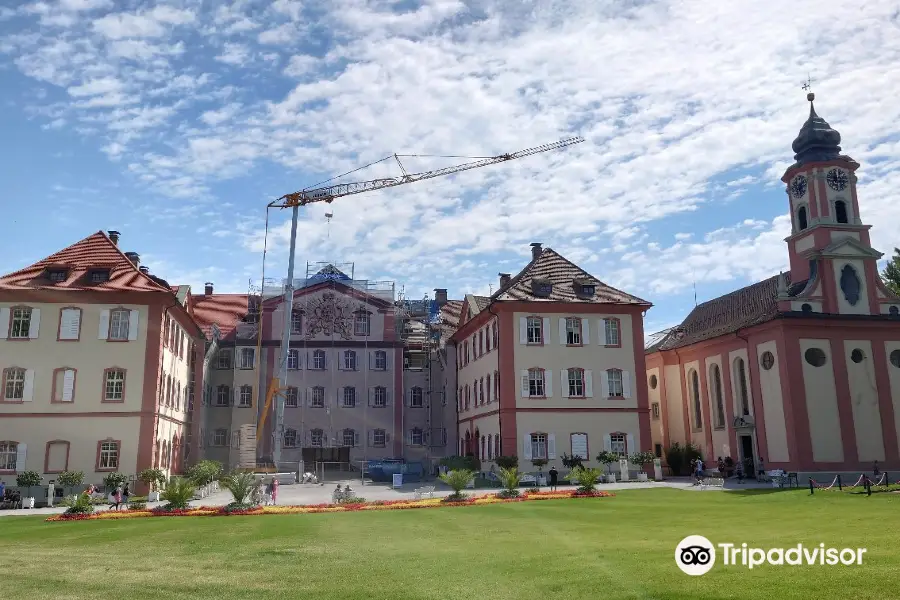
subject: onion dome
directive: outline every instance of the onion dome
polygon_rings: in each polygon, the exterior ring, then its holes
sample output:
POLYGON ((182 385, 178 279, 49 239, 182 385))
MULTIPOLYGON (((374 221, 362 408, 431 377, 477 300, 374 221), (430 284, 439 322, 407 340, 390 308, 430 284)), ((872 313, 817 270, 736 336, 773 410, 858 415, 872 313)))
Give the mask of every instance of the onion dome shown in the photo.
POLYGON ((798 164, 836 159, 841 157, 841 134, 835 130, 822 118, 816 114, 813 104, 815 97, 812 92, 806 96, 810 103, 810 114, 793 143, 792 148, 795 153, 794 157, 798 164))

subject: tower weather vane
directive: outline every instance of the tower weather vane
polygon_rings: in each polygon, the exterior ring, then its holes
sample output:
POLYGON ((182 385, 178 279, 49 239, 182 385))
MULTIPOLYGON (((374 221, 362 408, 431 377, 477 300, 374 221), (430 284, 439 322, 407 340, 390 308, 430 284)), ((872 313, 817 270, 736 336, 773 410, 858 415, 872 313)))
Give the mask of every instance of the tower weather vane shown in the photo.
POLYGON ((812 101, 814 97, 814 94, 812 90, 812 86, 813 80, 809 74, 808 75, 807 80, 802 84, 801 89, 807 92, 807 96, 808 100, 812 101))

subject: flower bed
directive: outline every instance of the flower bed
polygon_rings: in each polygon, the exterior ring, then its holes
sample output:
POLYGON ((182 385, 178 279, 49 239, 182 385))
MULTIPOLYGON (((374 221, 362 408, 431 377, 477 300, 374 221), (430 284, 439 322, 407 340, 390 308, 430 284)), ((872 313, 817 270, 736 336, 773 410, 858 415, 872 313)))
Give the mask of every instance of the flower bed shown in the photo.
POLYGON ((47 521, 100 520, 112 520, 159 517, 225 516, 280 514, 301 514, 335 512, 348 512, 372 510, 398 510, 480 505, 545 500, 596 497, 612 497, 610 492, 595 491, 591 493, 582 493, 570 491, 554 492, 528 493, 516 498, 501 498, 494 494, 484 496, 468 497, 463 500, 448 502, 441 498, 434 498, 418 500, 397 500, 339 504, 325 504, 298 506, 264 506, 241 510, 230 509, 224 506, 220 507, 202 506, 183 510, 167 511, 159 509, 144 510, 107 511, 89 514, 57 515, 48 518, 47 521))

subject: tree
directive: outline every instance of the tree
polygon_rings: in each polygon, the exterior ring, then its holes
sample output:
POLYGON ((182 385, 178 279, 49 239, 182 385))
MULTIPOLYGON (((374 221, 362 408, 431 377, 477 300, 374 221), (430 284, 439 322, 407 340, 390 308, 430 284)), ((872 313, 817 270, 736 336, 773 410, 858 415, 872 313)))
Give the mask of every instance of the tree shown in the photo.
POLYGON ((883 281, 888 288, 896 294, 900 295, 900 248, 894 247, 894 254, 889 261, 881 275, 883 281))

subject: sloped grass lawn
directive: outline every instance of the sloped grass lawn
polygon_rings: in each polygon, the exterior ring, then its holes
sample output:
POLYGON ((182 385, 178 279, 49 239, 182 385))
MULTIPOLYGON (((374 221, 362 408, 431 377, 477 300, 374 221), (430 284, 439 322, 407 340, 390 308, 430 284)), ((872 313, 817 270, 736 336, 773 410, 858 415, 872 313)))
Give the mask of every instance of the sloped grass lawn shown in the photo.
POLYGON ((134 598, 187 599, 306 598, 318 600, 389 599, 573 599, 624 598, 647 599, 810 598, 897 597, 900 593, 900 494, 878 494, 870 497, 821 492, 810 498, 805 491, 723 493, 668 490, 632 490, 608 498, 491 505, 461 509, 251 517, 156 519, 46 523, 42 517, 0 517, 0 561, 4 594, 17 598, 134 598), (688 534, 704 535, 714 542, 746 543, 763 548, 797 545, 869 548, 862 567, 759 567, 754 569, 717 567, 703 577, 686 577, 674 564, 674 548, 688 534))

